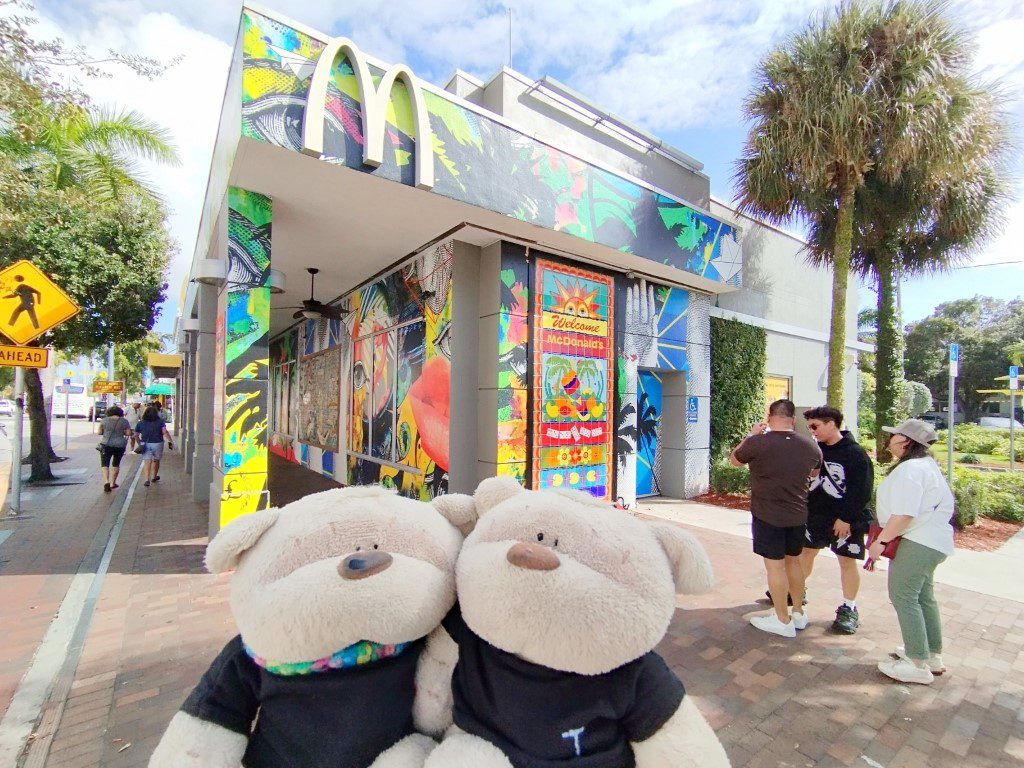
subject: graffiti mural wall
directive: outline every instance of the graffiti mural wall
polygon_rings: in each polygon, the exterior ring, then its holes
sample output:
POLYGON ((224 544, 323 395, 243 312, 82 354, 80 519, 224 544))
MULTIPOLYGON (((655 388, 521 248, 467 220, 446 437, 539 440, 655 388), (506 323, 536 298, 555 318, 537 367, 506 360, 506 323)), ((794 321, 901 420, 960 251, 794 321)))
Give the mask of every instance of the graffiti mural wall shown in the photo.
POLYGON ((348 482, 352 484, 380 483, 397 489, 404 495, 425 500, 447 491, 449 462, 449 411, 451 356, 451 294, 453 243, 447 242, 422 254, 407 265, 365 287, 349 299, 353 353, 349 377, 348 482))
POLYGON ((515 477, 521 484, 527 485, 527 470, 529 459, 529 419, 528 415, 530 354, 529 321, 529 266, 522 248, 505 243, 502 249, 501 261, 498 330, 498 357, 497 474, 515 477))
POLYGON ((336 346, 315 354, 302 358, 299 365, 299 388, 298 440, 302 443, 317 447, 326 452, 337 452, 339 447, 339 419, 341 388, 340 371, 340 351, 336 346))
POLYGON ((229 286, 220 296, 217 330, 218 369, 223 366, 223 410, 215 414, 215 436, 220 432, 219 465, 224 473, 220 512, 221 527, 239 516, 268 507, 267 470, 269 381, 269 324, 270 290, 266 282, 270 266, 271 202, 267 196, 232 187, 228 194, 229 212, 228 222, 229 286))
POLYGON ((636 496, 660 495, 662 491, 662 414, 663 410, 662 383, 660 373, 653 371, 640 371, 638 379, 637 416, 636 478, 636 496))
MULTIPOLYGON (((735 229, 704 212, 579 159, 510 128, 440 92, 424 89, 423 94, 428 113, 436 179, 434 193, 617 249, 723 283, 739 285, 741 257, 735 229)), ((325 43, 278 20, 244 8, 242 20, 242 135, 299 152, 309 81, 325 43)), ((420 146, 405 85, 396 83, 389 108, 384 162, 376 169, 363 165, 363 131, 359 91, 350 61, 341 56, 334 64, 327 96, 323 160, 405 184, 414 184, 414 157, 420 146)), ((371 65, 372 74, 379 77, 383 72, 371 65)))
POLYGON ((534 427, 533 482, 536 488, 567 488, 584 490, 600 498, 609 498, 611 489, 613 366, 613 280, 607 276, 538 259, 535 268, 534 351, 534 427))

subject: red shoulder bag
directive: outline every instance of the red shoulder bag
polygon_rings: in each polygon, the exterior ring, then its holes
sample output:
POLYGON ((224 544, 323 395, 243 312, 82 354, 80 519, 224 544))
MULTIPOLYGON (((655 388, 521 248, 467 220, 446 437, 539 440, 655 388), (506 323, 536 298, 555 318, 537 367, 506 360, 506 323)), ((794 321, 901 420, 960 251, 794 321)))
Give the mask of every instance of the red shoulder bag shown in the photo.
MULTIPOLYGON (((897 536, 885 543, 882 555, 892 560, 895 556, 901 540, 902 536, 897 536)), ((883 526, 873 523, 869 526, 867 547, 870 547, 880 536, 883 530, 883 526)))

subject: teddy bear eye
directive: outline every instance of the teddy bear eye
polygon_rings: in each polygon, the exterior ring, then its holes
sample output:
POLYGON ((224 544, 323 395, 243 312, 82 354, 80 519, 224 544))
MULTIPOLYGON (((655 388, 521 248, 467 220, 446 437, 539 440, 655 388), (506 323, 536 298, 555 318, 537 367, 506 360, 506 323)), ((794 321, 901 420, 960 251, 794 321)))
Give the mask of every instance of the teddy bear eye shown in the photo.
POLYGON ((557 547, 558 546, 559 540, 558 538, 555 538, 553 547, 557 547))
POLYGON ((355 551, 360 552, 362 548, 361 546, 357 546, 355 549, 355 551))
POLYGON ((380 547, 379 546, 378 544, 374 544, 373 547, 374 550, 376 550, 380 547))
POLYGON ((544 540, 544 534, 542 533, 538 533, 537 535, 537 539, 539 542, 544 540))

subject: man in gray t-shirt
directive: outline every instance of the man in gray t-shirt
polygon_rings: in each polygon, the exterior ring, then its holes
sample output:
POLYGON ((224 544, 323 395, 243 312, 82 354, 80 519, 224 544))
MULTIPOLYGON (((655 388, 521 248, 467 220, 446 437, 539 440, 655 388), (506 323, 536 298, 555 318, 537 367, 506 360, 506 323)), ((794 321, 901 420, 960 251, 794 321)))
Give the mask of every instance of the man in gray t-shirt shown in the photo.
POLYGON ((807 618, 802 606, 805 578, 800 559, 804 541, 807 512, 808 479, 819 472, 823 456, 815 440, 795 432, 795 405, 789 400, 777 400, 769 406, 768 421, 753 425, 749 435, 732 452, 729 459, 735 466, 750 465, 753 550, 764 559, 774 611, 766 616, 754 616, 750 622, 759 629, 786 637, 795 637, 795 630, 807 627, 807 618), (787 594, 794 604, 792 620, 787 609, 787 594))

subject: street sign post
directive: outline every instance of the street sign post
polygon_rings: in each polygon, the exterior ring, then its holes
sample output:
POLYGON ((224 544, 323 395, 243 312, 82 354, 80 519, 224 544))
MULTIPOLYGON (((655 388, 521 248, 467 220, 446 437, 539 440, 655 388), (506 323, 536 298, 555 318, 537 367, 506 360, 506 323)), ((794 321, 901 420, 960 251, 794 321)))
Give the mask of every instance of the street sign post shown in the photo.
POLYGON ((1011 472, 1015 471, 1015 454, 1014 437, 1016 417, 1015 401, 1015 397, 1018 386, 1018 377, 1019 371, 1018 366, 1010 366, 1009 371, 1010 411, 1010 434, 1009 447, 1010 469, 1011 472))
POLYGON ((69 413, 70 385, 72 380, 69 376, 63 379, 65 405, 64 418, 64 451, 68 451, 68 431, 69 413))
POLYGON ((115 394, 120 394, 124 389, 124 380, 118 380, 113 381, 103 380, 94 380, 92 384, 92 389, 94 394, 98 395, 115 394))
POLYGON ((55 326, 73 317, 80 309, 50 278, 29 261, 22 260, 0 271, 0 333, 19 345, 24 345, 39 337, 55 326))
POLYGON ((949 419, 948 426, 947 474, 950 488, 953 484, 953 466, 955 415, 955 381, 958 375, 960 352, 958 343, 951 343, 949 350, 949 377, 948 410, 949 419))

